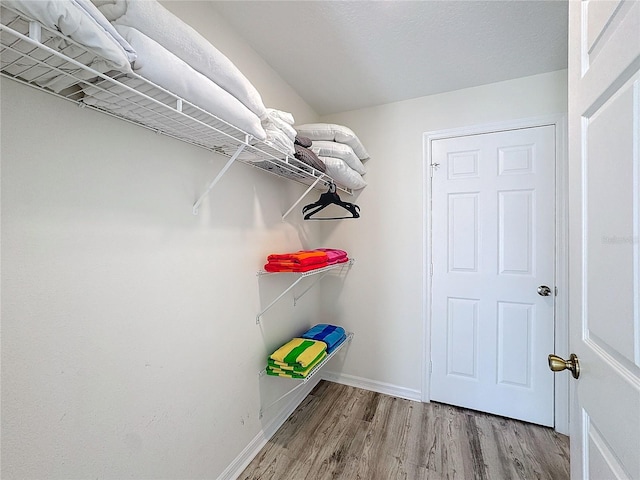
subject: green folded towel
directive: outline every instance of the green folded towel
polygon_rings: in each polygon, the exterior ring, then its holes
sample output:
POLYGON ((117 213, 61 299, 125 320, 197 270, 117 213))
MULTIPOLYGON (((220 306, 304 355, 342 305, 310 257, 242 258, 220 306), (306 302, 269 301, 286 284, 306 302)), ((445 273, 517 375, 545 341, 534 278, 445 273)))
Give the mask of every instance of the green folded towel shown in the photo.
POLYGON ((266 373, 270 375, 277 376, 295 378, 306 378, 316 365, 320 363, 327 355, 326 352, 323 351, 308 367, 303 370, 298 371, 286 370, 281 368, 277 368, 270 365, 266 366, 266 373))
POLYGON ((302 379, 306 377, 305 376, 293 372, 275 371, 267 367, 266 372, 269 375, 283 377, 298 379, 302 379))
POLYGON ((305 368, 317 360, 320 353, 326 352, 327 346, 325 342, 300 338, 294 338, 278 349, 270 355, 270 359, 283 364, 305 368))
MULTIPOLYGON (((276 361, 269 357, 268 360, 268 366, 269 366, 275 369, 279 369, 289 371, 302 372, 308 369, 310 367, 303 367, 296 363, 292 364, 281 362, 276 361)), ((326 351, 322 351, 311 361, 310 365, 316 365, 317 361, 323 358, 327 355, 326 351)))

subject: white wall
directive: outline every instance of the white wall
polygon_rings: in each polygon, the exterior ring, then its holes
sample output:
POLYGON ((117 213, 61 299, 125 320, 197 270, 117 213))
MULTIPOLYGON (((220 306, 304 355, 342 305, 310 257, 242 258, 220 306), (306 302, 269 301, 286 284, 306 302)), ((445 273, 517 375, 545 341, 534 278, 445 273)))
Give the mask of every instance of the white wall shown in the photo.
MULTIPOLYGON (((309 292, 294 310, 288 296, 265 316, 262 327, 255 324, 255 313, 287 285, 283 278, 256 279, 267 253, 317 246, 319 228, 294 212, 285 224, 280 216, 297 198, 304 188, 243 165, 234 165, 207 198, 199 216, 193 216, 190 207, 227 159, 3 79, 1 86, 2 233, 2 479, 178 479, 215 479, 281 410, 284 401, 257 418, 261 404, 277 398, 292 386, 285 380, 258 377, 268 353, 313 322, 318 307, 316 292, 309 292)), ((263 95, 266 104, 288 110, 301 121, 316 121, 316 114, 201 1, 169 5, 216 43, 244 70, 263 95)))
MULTIPOLYGON (((353 129, 366 146, 371 158, 366 165, 369 172, 364 176, 369 185, 351 201, 361 206, 361 219, 324 224, 323 241, 328 244, 340 244, 353 253, 357 261, 335 304, 323 303, 324 317, 336 320, 357 333, 349 351, 349 360, 342 369, 342 381, 376 388, 419 399, 422 386, 423 342, 427 334, 423 329, 424 264, 423 251, 424 246, 423 221, 425 214, 423 171, 423 133, 433 131, 566 112, 567 106, 566 70, 550 73, 323 117, 322 121, 346 125, 353 129)), ((322 298, 333 298, 330 292, 324 290, 322 298)))

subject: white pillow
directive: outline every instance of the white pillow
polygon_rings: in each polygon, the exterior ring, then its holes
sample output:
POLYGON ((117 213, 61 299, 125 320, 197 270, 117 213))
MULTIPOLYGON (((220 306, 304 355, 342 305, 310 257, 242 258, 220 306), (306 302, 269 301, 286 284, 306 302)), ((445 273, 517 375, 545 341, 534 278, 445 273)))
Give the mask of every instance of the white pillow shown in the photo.
POLYGON ((319 140, 313 140, 310 149, 319 156, 325 156, 339 158, 345 161, 348 166, 360 174, 366 174, 366 169, 351 147, 348 145, 331 141, 319 140))
POLYGON ((318 156, 326 165, 326 173, 342 186, 356 190, 364 188, 367 184, 362 177, 362 176, 352 169, 341 159, 333 157, 328 157, 318 156))
POLYGON ((220 51, 195 29, 176 16, 156 0, 111 0, 107 2, 100 0, 93 0, 99 4, 99 10, 116 25, 122 25, 134 28, 161 45, 192 68, 205 76, 236 98, 259 117, 264 118, 266 109, 259 93, 254 86, 229 58, 220 51))
MULTIPOLYGON (((4 4, 41 23, 52 30, 60 32, 99 55, 92 64, 84 63, 102 72, 115 69, 122 72, 131 72, 130 57, 135 58, 135 51, 117 34, 113 35, 114 30, 99 11, 91 4, 83 0, 66 1, 66 2, 54 0, 39 1, 2 0, 4 4), (95 68, 94 64, 103 64, 103 69, 95 68)), ((69 56, 79 55, 79 52, 66 52, 69 56)), ((72 45, 71 50, 77 48, 72 45)), ((62 50, 61 46, 58 50, 62 50)))
POLYGON ((369 158, 369 155, 360 141, 353 131, 347 127, 341 125, 322 123, 314 123, 312 124, 306 124, 295 127, 299 134, 307 137, 313 140, 322 140, 333 141, 348 145, 351 147, 360 160, 365 160, 369 158))

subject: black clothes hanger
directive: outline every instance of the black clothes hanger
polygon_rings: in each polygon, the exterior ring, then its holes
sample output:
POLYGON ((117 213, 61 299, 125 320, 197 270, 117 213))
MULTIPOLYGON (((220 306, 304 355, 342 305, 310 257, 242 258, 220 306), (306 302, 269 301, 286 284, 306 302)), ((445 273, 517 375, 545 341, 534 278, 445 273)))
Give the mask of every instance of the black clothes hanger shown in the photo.
POLYGON ((336 191, 336 187, 334 183, 330 183, 328 192, 322 194, 318 200, 314 203, 309 204, 303 207, 302 213, 309 212, 304 216, 304 220, 329 220, 353 218, 359 218, 359 206, 351 203, 342 201, 336 191), (350 212, 353 216, 335 217, 326 217, 312 218, 312 216, 331 204, 334 204, 344 208, 350 212))

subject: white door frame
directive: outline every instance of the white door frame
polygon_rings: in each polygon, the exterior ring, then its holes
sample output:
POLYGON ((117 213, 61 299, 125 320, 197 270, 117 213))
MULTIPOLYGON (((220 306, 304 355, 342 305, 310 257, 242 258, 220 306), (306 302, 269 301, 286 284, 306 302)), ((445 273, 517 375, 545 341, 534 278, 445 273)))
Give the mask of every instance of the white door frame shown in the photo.
MULTIPOLYGON (((567 163, 566 116, 562 114, 556 114, 537 117, 423 133, 423 213, 423 244, 425 261, 423 267, 423 351, 421 397, 423 402, 430 402, 431 356, 431 292, 432 236, 431 213, 432 208, 431 169, 431 147, 434 140, 551 125, 555 127, 556 170, 555 245, 555 274, 558 291, 555 301, 554 353, 564 358, 568 358, 569 350, 568 313, 568 211, 567 163)), ((569 433, 569 375, 554 375, 554 421, 556 431, 565 434, 569 433)))

